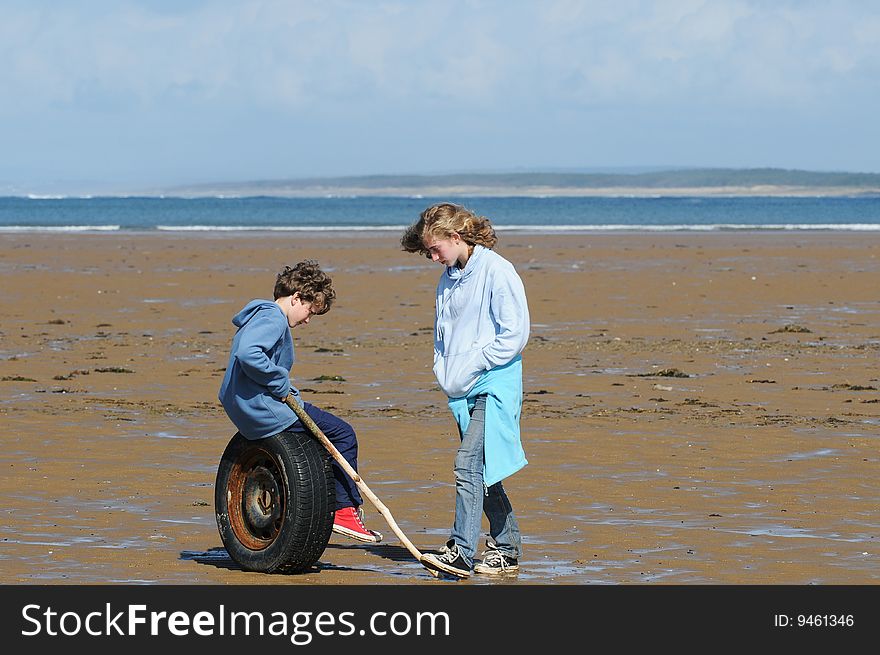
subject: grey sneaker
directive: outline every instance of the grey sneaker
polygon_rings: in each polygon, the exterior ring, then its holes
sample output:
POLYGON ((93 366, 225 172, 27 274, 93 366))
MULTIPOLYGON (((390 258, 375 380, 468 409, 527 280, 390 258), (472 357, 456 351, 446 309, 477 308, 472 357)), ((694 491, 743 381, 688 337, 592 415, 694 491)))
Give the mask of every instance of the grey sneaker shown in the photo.
POLYGON ((471 576, 471 568, 465 559, 461 554, 457 545, 453 540, 449 540, 438 554, 423 554, 421 560, 422 564, 431 569, 461 578, 466 578, 471 576))
POLYGON ((487 542, 487 550, 482 554, 484 558, 483 561, 475 565, 474 572, 481 574, 492 575, 515 574, 519 571, 518 559, 505 554, 495 545, 487 542))

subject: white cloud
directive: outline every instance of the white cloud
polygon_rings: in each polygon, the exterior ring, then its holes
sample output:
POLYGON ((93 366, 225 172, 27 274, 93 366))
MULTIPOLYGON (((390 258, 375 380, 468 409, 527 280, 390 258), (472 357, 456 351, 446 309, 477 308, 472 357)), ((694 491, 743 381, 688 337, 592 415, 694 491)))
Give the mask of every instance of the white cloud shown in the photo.
MULTIPOLYGON (((576 147, 606 160, 616 155, 613 134, 631 135, 637 121, 646 154, 626 151, 635 164, 663 161, 668 141, 650 141, 660 119, 668 140, 699 124, 704 142, 722 141, 729 121, 781 125, 841 144, 837 152, 847 151, 833 124, 855 124, 878 99, 880 8, 871 3, 738 0, 509 1, 491 0, 412 1, 298 0, 70 2, 0 2, 0 139, 26 145, 25 133, 69 137, 80 132, 96 148, 124 135, 132 151, 164 150, 195 158, 219 139, 237 139, 255 166, 260 144, 337 144, 339 161, 353 162, 353 142, 361 152, 419 160, 425 141, 467 147, 474 158, 510 150, 527 166, 525 148, 540 150, 544 161, 568 157, 576 147)), ((8 166, 27 156, 13 151, 8 166)), ((123 155, 108 145, 106 159, 123 155)), ((330 169, 332 154, 323 154, 330 169)))
POLYGON ((142 5, 110 3, 105 14, 86 13, 76 4, 2 7, 1 81, 32 104, 76 102, 81 88, 106 88, 146 103, 181 90, 205 101, 229 94, 248 96, 260 103, 299 107, 342 96, 352 84, 360 94, 416 99, 425 94, 453 99, 462 95, 489 104, 499 95, 537 87, 557 102, 629 102, 711 92, 774 101, 784 94, 809 97, 816 86, 832 86, 866 66, 876 67, 878 18, 809 3, 793 5, 739 1, 646 2, 642 1, 585 3, 562 0, 548 3, 469 3, 241 2, 197 4, 187 12, 161 13, 142 5))

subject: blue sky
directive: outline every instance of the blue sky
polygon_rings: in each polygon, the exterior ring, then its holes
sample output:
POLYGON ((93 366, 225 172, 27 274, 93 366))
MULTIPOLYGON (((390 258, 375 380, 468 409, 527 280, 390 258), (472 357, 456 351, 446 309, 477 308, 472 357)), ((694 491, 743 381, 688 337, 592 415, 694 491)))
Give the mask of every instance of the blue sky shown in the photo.
POLYGON ((488 1, 172 1, 0 0, 0 189, 29 191, 58 185, 83 190, 134 189, 199 182, 383 173, 587 169, 657 166, 773 167, 880 172, 880 3, 734 0, 488 1))

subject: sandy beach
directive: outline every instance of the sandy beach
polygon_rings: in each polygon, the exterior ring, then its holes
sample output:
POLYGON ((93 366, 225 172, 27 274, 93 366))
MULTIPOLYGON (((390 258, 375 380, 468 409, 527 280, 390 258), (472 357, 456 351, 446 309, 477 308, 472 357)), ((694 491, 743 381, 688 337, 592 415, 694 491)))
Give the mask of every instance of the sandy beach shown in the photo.
MULTIPOLYGON (((763 233, 557 234, 501 233, 498 251, 517 265, 526 286, 534 326, 524 357, 525 391, 522 428, 529 465, 505 483, 525 536, 521 575, 500 584, 876 584, 880 581, 879 456, 880 433, 880 239, 873 233, 808 232, 763 233)), ((1 234, 0 263, 3 276, 0 363, 2 440, 0 491, 0 584, 438 584, 408 555, 374 509, 366 507, 370 526, 386 533, 386 543, 369 547, 334 536, 315 570, 301 575, 265 575, 241 571, 223 551, 214 517, 213 488, 218 460, 234 430, 216 399, 233 331, 230 319, 251 297, 270 297, 276 270, 305 258, 317 259, 332 274, 339 297, 331 312, 294 331, 298 360, 292 376, 306 399, 351 421, 359 433, 361 473, 417 547, 429 551, 443 544, 452 522, 452 460, 458 434, 430 368, 433 293, 440 267, 399 249, 396 232, 381 232, 345 238, 314 234, 1 234)), ((462 585, 497 584, 477 576, 462 585)))

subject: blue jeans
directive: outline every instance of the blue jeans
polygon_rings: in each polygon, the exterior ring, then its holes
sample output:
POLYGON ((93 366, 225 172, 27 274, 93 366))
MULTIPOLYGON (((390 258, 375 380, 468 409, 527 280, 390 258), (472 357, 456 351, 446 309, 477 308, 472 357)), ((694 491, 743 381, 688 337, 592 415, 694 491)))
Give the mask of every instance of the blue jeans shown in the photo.
POLYGON ((500 481, 486 488, 483 477, 485 421, 485 396, 476 396, 468 428, 461 437, 461 443, 455 458, 454 469, 456 488, 455 518, 451 538, 458 546, 459 552, 472 565, 479 539, 483 511, 489 519, 489 534, 502 554, 517 558, 521 556, 522 546, 520 531, 509 500, 500 481))
MULTIPOLYGON (((355 432, 351 425, 329 412, 325 411, 306 402, 303 406, 308 415, 354 470, 358 470, 357 460, 358 450, 358 444, 355 432)), ((336 509, 361 506, 363 501, 355 483, 334 459, 332 464, 335 481, 336 495, 336 509)), ((298 432, 307 432, 306 427, 299 420, 287 429, 298 432)))

